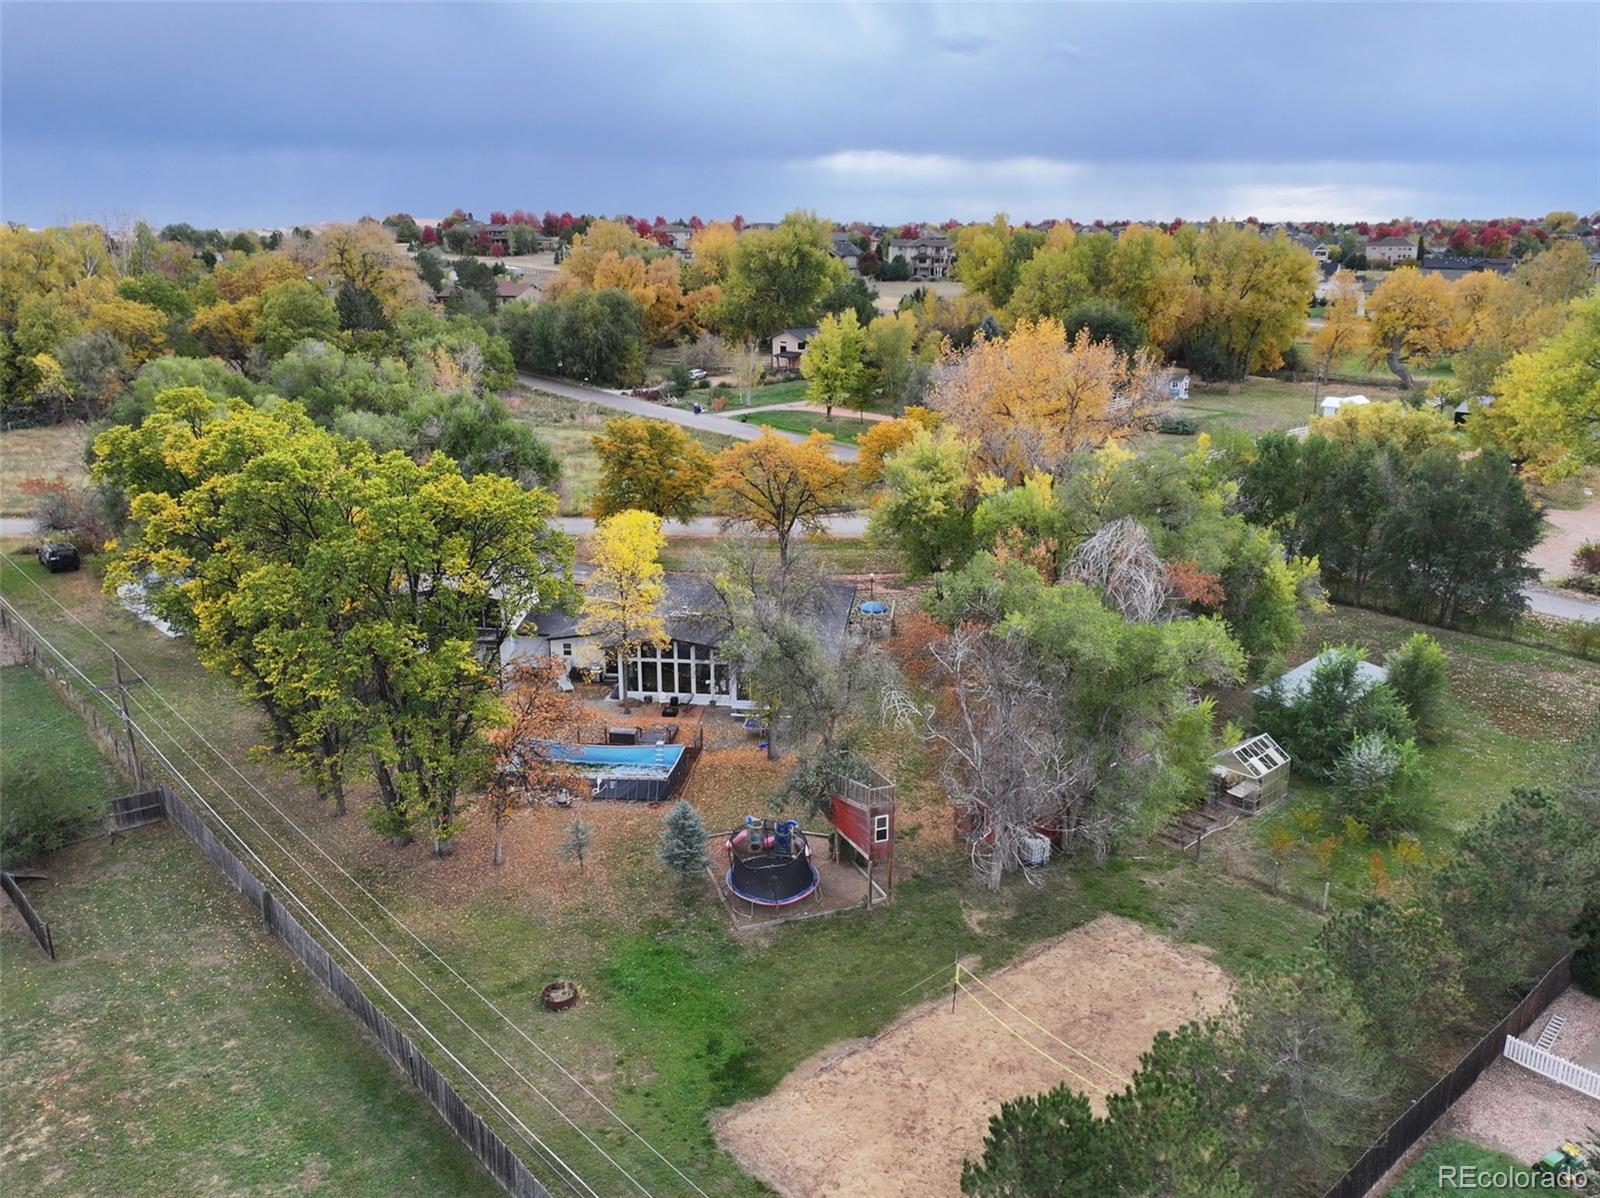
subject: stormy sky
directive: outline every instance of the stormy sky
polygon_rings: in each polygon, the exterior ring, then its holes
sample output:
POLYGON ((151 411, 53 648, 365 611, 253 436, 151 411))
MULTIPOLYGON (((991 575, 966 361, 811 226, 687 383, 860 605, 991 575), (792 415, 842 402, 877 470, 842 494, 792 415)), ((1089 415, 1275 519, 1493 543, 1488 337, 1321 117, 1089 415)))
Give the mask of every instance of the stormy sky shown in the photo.
POLYGON ((1358 218, 1525 215, 1600 207, 1600 5, 1051 5, 321 4, 5 4, 0 15, 0 217, 32 224, 132 216, 219 226, 270 226, 406 210, 425 219, 460 205, 483 215, 493 208, 770 220, 799 205, 841 220, 974 220, 1004 209, 1014 218, 1358 218))

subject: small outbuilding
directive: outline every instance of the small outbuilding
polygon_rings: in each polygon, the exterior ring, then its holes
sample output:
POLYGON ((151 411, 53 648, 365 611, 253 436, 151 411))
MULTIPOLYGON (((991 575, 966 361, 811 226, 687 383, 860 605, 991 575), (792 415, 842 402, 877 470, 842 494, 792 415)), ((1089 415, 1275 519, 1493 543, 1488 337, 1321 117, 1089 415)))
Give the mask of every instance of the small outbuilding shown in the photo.
MULTIPOLYGON (((1255 688, 1253 694, 1264 697, 1274 685, 1281 685, 1281 694, 1285 703, 1292 703, 1309 687, 1312 678, 1320 666, 1337 651, 1330 649, 1282 674, 1277 681, 1255 688)), ((1387 671, 1382 666, 1363 660, 1356 664, 1356 677, 1363 690, 1387 680, 1387 671)))
POLYGON ((1287 796, 1291 759, 1270 735, 1263 733, 1214 754, 1211 771, 1213 797, 1253 814, 1287 796))
POLYGON ((1364 395, 1357 395, 1347 396, 1323 396, 1318 405, 1318 414, 1323 417, 1331 417, 1337 414, 1342 407, 1349 406, 1358 406, 1370 404, 1370 399, 1364 395))

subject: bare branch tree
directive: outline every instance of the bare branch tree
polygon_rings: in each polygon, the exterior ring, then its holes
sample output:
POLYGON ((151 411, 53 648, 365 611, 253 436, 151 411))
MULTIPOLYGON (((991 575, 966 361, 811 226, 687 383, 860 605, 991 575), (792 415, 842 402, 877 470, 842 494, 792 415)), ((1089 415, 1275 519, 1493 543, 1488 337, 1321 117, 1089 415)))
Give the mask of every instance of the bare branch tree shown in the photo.
POLYGON ((1132 517, 1122 517, 1105 525, 1075 548, 1068 562, 1067 577, 1084 584, 1099 592, 1106 603, 1126 619, 1137 622, 1155 622, 1171 617, 1173 596, 1170 572, 1155 551, 1146 528, 1132 517))
POLYGON ((941 756, 941 780, 965 820, 974 865, 991 890, 998 890, 1004 873, 1021 867, 1027 873, 1024 849, 1036 826, 1070 808, 1089 777, 1091 763, 1068 752, 1056 703, 1038 677, 1022 640, 964 624, 930 647, 939 680, 946 685, 939 701, 920 701, 901 688, 888 691, 883 702, 886 719, 919 737, 941 756))

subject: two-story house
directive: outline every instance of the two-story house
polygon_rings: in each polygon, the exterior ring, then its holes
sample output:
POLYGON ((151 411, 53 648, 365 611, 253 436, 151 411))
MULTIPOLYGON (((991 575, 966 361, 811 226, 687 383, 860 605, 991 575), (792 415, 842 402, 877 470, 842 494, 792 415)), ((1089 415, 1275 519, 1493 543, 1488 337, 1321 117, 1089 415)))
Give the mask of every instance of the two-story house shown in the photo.
POLYGON ((889 246, 889 260, 904 260, 909 266, 911 279, 923 281, 948 278, 954 258, 954 250, 949 238, 940 232, 913 238, 896 238, 891 240, 889 246))
POLYGON ((1396 235, 1370 241, 1366 247, 1366 254, 1369 265, 1376 265, 1380 264, 1393 265, 1417 261, 1417 244, 1414 238, 1396 235))

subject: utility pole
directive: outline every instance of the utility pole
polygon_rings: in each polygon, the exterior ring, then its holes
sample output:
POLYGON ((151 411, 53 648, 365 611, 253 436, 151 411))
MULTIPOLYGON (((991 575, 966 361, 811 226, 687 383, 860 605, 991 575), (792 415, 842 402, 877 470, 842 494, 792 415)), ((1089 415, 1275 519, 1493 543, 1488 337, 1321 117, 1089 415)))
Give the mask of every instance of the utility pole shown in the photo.
POLYGON ((115 650, 111 650, 114 677, 115 681, 111 686, 96 689, 116 689, 134 777, 136 790, 144 791, 144 783, 140 758, 137 749, 136 739, 127 701, 127 687, 143 682, 142 678, 136 677, 124 680, 122 669, 123 663, 120 655, 115 650))

